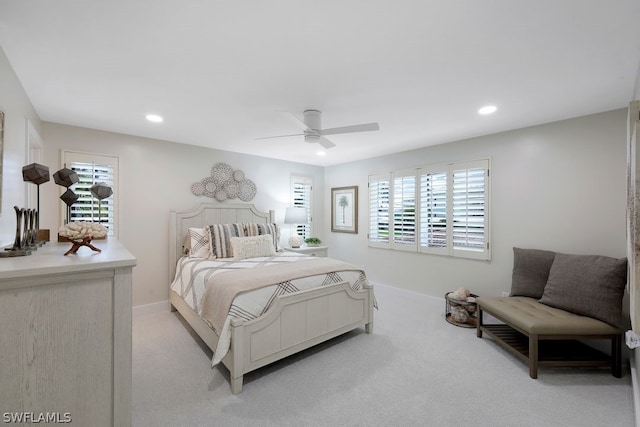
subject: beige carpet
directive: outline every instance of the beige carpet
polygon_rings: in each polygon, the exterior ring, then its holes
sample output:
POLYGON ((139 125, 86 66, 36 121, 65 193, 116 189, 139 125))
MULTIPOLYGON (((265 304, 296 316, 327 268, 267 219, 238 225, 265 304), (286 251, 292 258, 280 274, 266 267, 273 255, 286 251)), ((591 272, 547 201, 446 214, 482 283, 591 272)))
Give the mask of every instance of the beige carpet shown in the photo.
POLYGON ((374 334, 370 335, 358 330, 245 376, 243 392, 235 397, 231 393, 225 367, 210 369, 211 353, 176 313, 165 312, 135 317, 133 328, 133 426, 466 426, 470 427, 519 426, 570 427, 601 426, 632 427, 634 423, 632 400, 631 376, 626 364, 621 380, 614 378, 608 369, 587 369, 541 368, 537 380, 530 379, 526 365, 500 348, 488 338, 478 339, 474 330, 454 326, 444 321, 445 301, 385 286, 376 286, 376 295, 380 308, 375 314, 374 334))

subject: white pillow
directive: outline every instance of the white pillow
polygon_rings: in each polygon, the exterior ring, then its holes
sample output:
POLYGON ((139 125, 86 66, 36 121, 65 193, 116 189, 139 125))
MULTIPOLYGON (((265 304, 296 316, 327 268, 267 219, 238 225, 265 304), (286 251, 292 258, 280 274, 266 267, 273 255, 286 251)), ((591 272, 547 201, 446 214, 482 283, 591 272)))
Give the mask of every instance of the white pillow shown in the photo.
POLYGON ((250 258, 270 256, 275 255, 275 249, 273 243, 273 239, 271 235, 259 235, 261 236, 249 237, 231 237, 231 244, 233 249, 234 259, 239 260, 250 258))
POLYGON ((189 258, 209 258, 210 254, 209 247, 209 231, 205 228, 189 228, 190 243, 189 258))

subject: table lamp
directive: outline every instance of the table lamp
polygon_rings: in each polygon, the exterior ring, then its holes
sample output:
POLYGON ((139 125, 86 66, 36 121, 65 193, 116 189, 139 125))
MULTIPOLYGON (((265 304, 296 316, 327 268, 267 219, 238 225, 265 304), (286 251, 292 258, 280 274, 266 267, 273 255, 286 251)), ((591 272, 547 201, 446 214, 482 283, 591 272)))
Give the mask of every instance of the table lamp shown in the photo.
MULTIPOLYGON (((287 224, 308 224, 308 216, 307 209, 302 207, 288 207, 286 209, 284 223, 287 224)), ((303 241, 303 237, 297 234, 296 230, 296 234, 292 234, 288 241, 290 247, 294 248, 298 248, 302 245, 303 241)))

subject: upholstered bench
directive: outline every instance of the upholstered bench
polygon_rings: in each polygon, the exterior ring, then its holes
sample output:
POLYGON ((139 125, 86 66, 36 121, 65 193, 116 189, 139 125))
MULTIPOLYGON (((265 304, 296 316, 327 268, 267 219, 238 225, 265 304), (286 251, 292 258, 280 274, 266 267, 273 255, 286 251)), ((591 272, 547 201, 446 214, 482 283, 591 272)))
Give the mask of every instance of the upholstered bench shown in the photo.
POLYGON ((610 366, 614 377, 621 377, 621 350, 623 330, 618 326, 622 323, 622 298, 626 281, 626 260, 600 256, 558 254, 548 251, 514 248, 514 264, 510 297, 480 297, 476 299, 478 312, 477 335, 480 339, 485 333, 516 356, 528 363, 530 378, 537 378, 539 366, 610 366), (583 340, 609 340, 611 351, 609 355, 585 344, 583 340), (484 313, 491 315, 502 323, 496 324, 485 324, 484 313))
POLYGON ((612 374, 616 377, 621 377, 621 356, 622 330, 599 320, 575 314, 541 304, 536 299, 527 297, 480 297, 476 299, 478 312, 477 336, 481 337, 484 332, 505 348, 528 363, 530 378, 537 378, 538 366, 611 366, 612 374), (611 340, 611 357, 578 341, 580 339, 592 339, 611 340), (484 324, 483 313, 488 313, 505 324, 484 324))

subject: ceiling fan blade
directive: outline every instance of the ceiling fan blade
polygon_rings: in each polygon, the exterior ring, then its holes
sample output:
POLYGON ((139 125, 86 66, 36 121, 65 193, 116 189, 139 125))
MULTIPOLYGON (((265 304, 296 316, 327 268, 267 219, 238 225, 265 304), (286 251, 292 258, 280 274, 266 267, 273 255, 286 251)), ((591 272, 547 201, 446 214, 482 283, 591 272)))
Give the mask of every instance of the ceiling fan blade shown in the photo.
POLYGON ((348 133, 370 131, 376 131, 380 129, 378 123, 366 123, 368 124, 363 124, 347 126, 334 128, 324 129, 320 131, 321 135, 328 135, 348 133))
POLYGON ((285 111, 281 111, 282 115, 287 118, 299 128, 302 130, 305 130, 309 129, 307 125, 300 119, 297 116, 290 112, 285 111))
POLYGON ((336 146, 335 145, 335 144, 323 137, 320 137, 319 141, 318 141, 320 145, 324 147, 325 149, 329 149, 336 146))
POLYGON ((269 139, 282 138, 298 136, 304 136, 304 134, 303 133, 300 133, 296 134, 282 135, 276 136, 262 137, 258 138, 254 138, 254 140, 260 140, 269 139))

